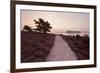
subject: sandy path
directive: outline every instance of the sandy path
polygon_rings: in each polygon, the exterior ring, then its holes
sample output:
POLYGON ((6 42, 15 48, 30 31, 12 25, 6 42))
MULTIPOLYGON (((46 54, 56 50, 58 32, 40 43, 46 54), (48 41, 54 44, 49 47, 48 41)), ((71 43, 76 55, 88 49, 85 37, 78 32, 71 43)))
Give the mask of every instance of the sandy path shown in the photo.
POLYGON ((76 60, 77 58, 75 54, 71 49, 67 43, 58 35, 56 35, 55 41, 53 46, 50 52, 50 53, 47 58, 47 61, 59 61, 72 60, 76 60))

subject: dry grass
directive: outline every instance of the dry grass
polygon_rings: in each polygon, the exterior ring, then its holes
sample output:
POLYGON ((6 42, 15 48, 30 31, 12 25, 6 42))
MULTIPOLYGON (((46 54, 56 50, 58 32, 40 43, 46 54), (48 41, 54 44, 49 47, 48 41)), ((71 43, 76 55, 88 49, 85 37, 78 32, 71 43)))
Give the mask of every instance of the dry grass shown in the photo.
POLYGON ((64 40, 68 43, 71 48, 75 53, 79 61, 80 60, 84 60, 89 59, 89 37, 87 36, 84 37, 80 36, 69 36, 61 35, 64 40))
POLYGON ((29 32, 21 31, 21 62, 41 62, 45 61, 45 60, 49 53, 51 48, 52 48, 54 42, 55 36, 54 34, 45 34, 37 32, 29 32))

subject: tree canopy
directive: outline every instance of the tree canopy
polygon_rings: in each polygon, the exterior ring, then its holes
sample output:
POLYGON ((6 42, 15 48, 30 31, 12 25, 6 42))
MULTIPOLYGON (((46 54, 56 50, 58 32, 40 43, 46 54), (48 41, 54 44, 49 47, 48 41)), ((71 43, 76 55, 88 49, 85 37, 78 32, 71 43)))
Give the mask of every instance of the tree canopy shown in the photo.
POLYGON ((40 17, 38 21, 36 20, 34 20, 34 21, 36 25, 36 29, 34 29, 40 32, 43 33, 51 32, 50 31, 52 27, 51 27, 49 22, 47 21, 45 21, 41 18, 40 17))

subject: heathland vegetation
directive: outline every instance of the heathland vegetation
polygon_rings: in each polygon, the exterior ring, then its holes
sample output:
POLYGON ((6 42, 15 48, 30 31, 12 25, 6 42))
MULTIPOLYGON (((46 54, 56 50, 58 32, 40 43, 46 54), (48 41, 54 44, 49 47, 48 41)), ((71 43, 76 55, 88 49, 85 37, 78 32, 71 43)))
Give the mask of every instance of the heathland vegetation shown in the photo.
POLYGON ((49 55, 50 51, 52 48, 52 47, 54 44, 55 39, 56 35, 60 35, 58 36, 62 37, 63 41, 64 39, 67 44, 68 42, 68 44, 75 53, 77 57, 78 60, 82 60, 89 59, 89 36, 85 35, 85 36, 76 35, 76 36, 59 34, 52 33, 54 34, 48 33, 52 28, 49 22, 47 21, 45 21, 41 18, 40 17, 38 21, 36 20, 34 20, 35 24, 36 24, 36 28, 34 29, 33 29, 27 25, 26 24, 21 32, 21 62, 42 62, 46 61, 47 56, 49 55))
POLYGON ((71 48, 75 53, 78 59, 80 60, 89 59, 89 36, 87 35, 81 36, 77 34, 76 36, 72 36, 68 35, 70 36, 66 35, 61 35, 62 38, 68 43, 71 48))
POLYGON ((21 30, 21 62, 40 62, 45 61, 45 60, 49 53, 51 48, 52 48, 53 43, 55 38, 55 35, 53 34, 49 34, 46 32, 50 32, 51 27, 52 28, 47 20, 46 22, 41 18, 40 17, 39 21, 35 20, 34 21, 36 25, 36 29, 32 29, 32 28, 26 25, 24 27, 22 32, 21 30))

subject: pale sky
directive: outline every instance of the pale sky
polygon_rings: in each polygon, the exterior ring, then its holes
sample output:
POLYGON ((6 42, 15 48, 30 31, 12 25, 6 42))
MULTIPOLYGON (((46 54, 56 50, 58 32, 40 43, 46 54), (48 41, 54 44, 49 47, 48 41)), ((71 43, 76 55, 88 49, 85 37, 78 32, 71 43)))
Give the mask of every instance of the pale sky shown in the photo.
POLYGON ((21 10, 21 29, 23 29, 24 25, 27 25, 31 27, 31 28, 35 28, 35 22, 33 21, 34 19, 38 20, 40 18, 44 19, 44 20, 49 22, 50 23, 52 27, 51 32, 56 33, 54 32, 58 33, 61 32, 59 33, 64 32, 65 32, 69 30, 81 31, 85 31, 89 32, 89 19, 90 21, 89 15, 90 17, 89 13, 82 13, 68 12, 55 12, 45 11, 41 11, 27 10, 21 10))

